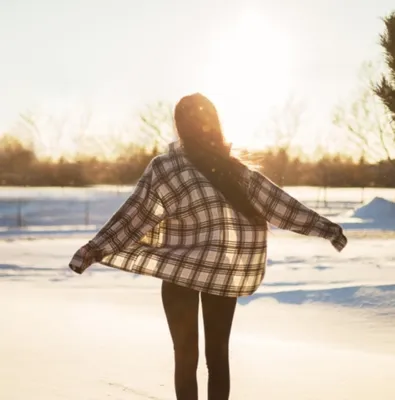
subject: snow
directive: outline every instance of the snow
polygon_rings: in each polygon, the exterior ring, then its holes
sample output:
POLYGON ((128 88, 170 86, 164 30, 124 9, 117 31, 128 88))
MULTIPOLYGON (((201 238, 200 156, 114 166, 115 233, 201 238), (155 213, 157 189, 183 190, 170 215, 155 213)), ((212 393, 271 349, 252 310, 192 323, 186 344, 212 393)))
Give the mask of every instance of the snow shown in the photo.
MULTIPOLYGON (((102 222, 114 211, 113 207, 127 192, 119 194, 102 189, 90 193, 92 224, 85 226, 82 213, 78 214, 86 199, 77 189, 69 199, 53 190, 45 199, 45 207, 38 206, 40 198, 37 192, 18 193, 34 202, 29 219, 36 224, 21 229, 15 226, 10 230, 3 221, 0 243, 0 400, 37 400, 174 399, 172 346, 160 300, 160 281, 96 265, 81 276, 72 273, 66 266, 73 252, 91 236, 102 222), (56 217, 63 204, 70 200, 70 210, 56 217), (48 217, 40 221, 40 214, 48 217)), ((264 283, 254 295, 239 299, 231 340, 232 399, 311 400, 347 399, 354 400, 393 400, 395 396, 395 263, 395 225, 371 216, 373 210, 387 204, 374 199, 380 197, 389 200, 395 198, 395 191, 377 191, 362 208, 352 191, 342 197, 341 191, 327 192, 330 200, 326 213, 341 221, 349 238, 349 244, 340 255, 325 240, 299 236, 278 230, 270 231, 267 274, 264 283)), ((202 346, 199 368, 200 398, 206 399, 204 350, 202 346)), ((205 343, 201 334, 201 346, 205 343)))
POLYGON ((392 220, 395 225, 395 202, 390 201, 386 199, 379 197, 375 197, 372 201, 365 205, 356 209, 353 214, 354 217, 363 219, 367 220, 371 219, 372 220, 384 220, 388 219, 392 220))
MULTIPOLYGON (((64 237, 68 235, 93 234, 127 198, 134 189, 130 186, 117 187, 100 186, 88 188, 17 188, 7 187, 0 190, 0 237, 30 237, 54 235, 64 237)), ((362 200, 366 202, 371 214, 374 208, 378 209, 387 207, 395 197, 395 189, 383 189, 369 188, 362 190, 357 188, 335 189, 328 189, 325 196, 320 188, 298 187, 289 187, 288 191, 306 204, 341 224, 347 229, 360 230, 378 230, 395 231, 395 220, 391 218, 371 218, 362 214, 363 207, 359 210, 362 200), (381 204, 377 204, 375 199, 378 195, 383 199, 381 204)))

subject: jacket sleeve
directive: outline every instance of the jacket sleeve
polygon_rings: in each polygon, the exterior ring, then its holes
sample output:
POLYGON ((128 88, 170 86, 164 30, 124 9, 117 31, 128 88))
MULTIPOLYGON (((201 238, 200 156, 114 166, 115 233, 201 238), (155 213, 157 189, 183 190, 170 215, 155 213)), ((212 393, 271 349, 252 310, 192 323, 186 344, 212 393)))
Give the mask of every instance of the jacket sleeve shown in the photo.
POLYGON ((347 239, 344 235, 341 227, 307 207, 291 196, 263 175, 256 171, 250 171, 249 192, 254 206, 269 223, 281 229, 292 231, 296 233, 304 235, 321 237, 329 240, 339 253, 347 244, 347 239))
MULTIPOLYGON (((166 211, 161 201, 158 189, 159 183, 154 171, 152 161, 146 169, 129 198, 125 202, 99 231, 84 247, 85 251, 88 251, 91 256, 92 262, 99 261, 108 254, 120 252, 132 243, 136 243, 149 231, 166 217, 166 211)), ((78 250, 68 266, 75 271, 80 273, 89 266, 84 259, 78 250)))
POLYGON ((100 230, 89 243, 104 256, 108 254, 121 251, 131 243, 136 243, 149 231, 166 217, 166 212, 159 195, 158 186, 158 181, 153 168, 154 160, 148 166, 142 176, 139 180, 132 194, 118 210, 100 230))

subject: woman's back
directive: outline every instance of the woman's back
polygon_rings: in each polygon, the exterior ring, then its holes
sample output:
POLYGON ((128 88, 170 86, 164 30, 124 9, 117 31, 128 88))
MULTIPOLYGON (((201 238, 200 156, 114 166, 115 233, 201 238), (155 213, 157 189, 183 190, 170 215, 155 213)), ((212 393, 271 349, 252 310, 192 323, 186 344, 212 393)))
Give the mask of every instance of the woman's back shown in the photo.
MULTIPOLYGON (((160 210, 164 209, 165 217, 144 234, 138 242, 130 243, 121 253, 109 255, 103 258, 102 264, 140 274, 152 276, 203 292, 233 297, 254 293, 264 277, 266 253, 266 223, 262 225, 253 224, 242 214, 234 209, 220 192, 213 187, 209 180, 190 163, 178 141, 170 145, 169 152, 155 158, 148 169, 150 176, 150 190, 156 192, 158 201, 154 202, 160 210)), ((247 167, 245 176, 240 177, 247 185, 248 171, 247 167)), ((156 214, 155 207, 149 213, 156 214)), ((137 196, 140 188, 138 184, 136 191, 137 196)))
POLYGON ((257 290, 265 274, 267 222, 278 227, 302 234, 327 238, 340 251, 346 243, 340 227, 306 207, 262 175, 245 167, 239 177, 240 188, 247 194, 254 208, 262 217, 255 223, 233 208, 223 195, 190 162, 179 142, 171 144, 168 153, 157 157, 150 163, 129 199, 89 243, 98 255, 102 264, 135 273, 151 276, 202 292, 230 297, 249 295, 257 290))

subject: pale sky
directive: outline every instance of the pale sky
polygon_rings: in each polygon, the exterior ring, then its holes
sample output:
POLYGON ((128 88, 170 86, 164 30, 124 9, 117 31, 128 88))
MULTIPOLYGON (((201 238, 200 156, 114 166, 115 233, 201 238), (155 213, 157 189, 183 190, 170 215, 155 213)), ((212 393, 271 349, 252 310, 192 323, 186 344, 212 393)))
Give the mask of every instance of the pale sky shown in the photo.
POLYGON ((317 135, 330 130, 330 112, 339 99, 346 99, 358 83, 357 72, 363 60, 376 59, 381 50, 377 38, 383 27, 380 17, 395 9, 393 0, 163 0, 0 0, 0 132, 6 132, 18 118, 18 114, 28 109, 50 114, 55 112, 66 113, 81 107, 89 107, 94 113, 115 121, 137 107, 158 99, 175 101, 179 97, 192 91, 202 91, 217 103, 230 140, 240 145, 251 140, 254 129, 261 125, 270 108, 283 102, 291 95, 303 100, 314 120, 313 129, 317 135))

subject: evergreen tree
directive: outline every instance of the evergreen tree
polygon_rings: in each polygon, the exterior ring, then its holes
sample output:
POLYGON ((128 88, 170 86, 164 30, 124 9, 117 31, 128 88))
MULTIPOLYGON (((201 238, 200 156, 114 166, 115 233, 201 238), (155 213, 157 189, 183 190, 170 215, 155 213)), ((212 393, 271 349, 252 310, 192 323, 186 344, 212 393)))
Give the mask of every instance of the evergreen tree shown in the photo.
POLYGON ((378 84, 374 88, 374 92, 381 100, 385 106, 389 114, 390 119, 393 125, 393 139, 395 144, 395 12, 393 12, 383 19, 385 26, 384 32, 380 37, 380 43, 384 51, 385 59, 388 70, 387 74, 382 76, 378 84))

